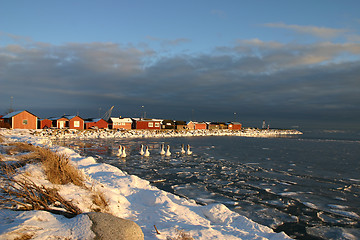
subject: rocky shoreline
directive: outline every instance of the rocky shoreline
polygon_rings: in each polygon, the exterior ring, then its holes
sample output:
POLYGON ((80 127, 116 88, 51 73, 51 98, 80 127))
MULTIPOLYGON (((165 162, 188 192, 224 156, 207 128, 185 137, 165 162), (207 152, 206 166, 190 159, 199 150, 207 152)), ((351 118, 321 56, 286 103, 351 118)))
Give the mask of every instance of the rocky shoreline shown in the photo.
POLYGON ((102 129, 96 130, 78 130, 60 129, 62 130, 55 129, 39 130, 35 130, 31 133, 39 137, 45 137, 53 139, 60 138, 78 138, 82 139, 101 138, 154 138, 177 137, 188 137, 211 136, 229 136, 252 137, 276 137, 288 135, 298 135, 303 133, 297 130, 289 129, 265 129, 245 128, 241 130, 216 129, 208 130, 106 130, 102 129))

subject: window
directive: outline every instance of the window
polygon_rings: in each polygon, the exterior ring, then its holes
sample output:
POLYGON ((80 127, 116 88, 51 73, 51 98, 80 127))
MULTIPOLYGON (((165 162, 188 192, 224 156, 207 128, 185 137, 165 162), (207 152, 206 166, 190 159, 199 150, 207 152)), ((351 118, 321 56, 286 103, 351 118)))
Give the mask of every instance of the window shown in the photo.
POLYGON ((26 119, 25 119, 22 121, 23 125, 27 125, 28 124, 28 120, 26 119))
POLYGON ((74 127, 80 127, 80 121, 74 121, 74 127))
POLYGON ((148 127, 153 127, 153 122, 149 122, 148 125, 148 127))
POLYGON ((157 121, 155 124, 155 127, 159 127, 160 125, 157 121))

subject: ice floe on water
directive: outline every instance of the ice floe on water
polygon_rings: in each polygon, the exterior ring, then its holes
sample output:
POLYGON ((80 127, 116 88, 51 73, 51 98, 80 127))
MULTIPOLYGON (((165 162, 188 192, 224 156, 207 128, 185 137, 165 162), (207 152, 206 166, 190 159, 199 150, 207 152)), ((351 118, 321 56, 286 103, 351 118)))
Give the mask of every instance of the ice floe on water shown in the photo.
POLYGON ((353 229, 337 227, 314 227, 310 228, 307 228, 307 233, 311 234, 311 235, 319 237, 323 239, 332 240, 356 240, 360 239, 360 234, 358 230, 353 229))

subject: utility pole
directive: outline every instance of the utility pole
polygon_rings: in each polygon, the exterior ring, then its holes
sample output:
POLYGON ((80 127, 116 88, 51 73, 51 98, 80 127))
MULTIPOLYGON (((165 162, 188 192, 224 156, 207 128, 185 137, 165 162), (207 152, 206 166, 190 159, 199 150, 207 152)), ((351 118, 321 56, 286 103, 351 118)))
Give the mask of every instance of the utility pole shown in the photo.
POLYGON ((265 120, 263 120, 262 129, 266 129, 266 124, 265 120))
POLYGON ((145 118, 144 105, 142 105, 141 107, 142 111, 141 109, 142 114, 142 118, 145 118))
POLYGON ((13 96, 11 96, 10 99, 10 107, 8 111, 9 113, 14 112, 13 105, 13 96))

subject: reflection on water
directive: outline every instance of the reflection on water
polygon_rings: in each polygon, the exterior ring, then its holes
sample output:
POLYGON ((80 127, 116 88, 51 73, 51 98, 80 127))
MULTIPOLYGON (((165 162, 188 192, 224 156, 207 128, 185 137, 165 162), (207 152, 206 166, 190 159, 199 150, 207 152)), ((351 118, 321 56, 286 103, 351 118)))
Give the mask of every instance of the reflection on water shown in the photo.
POLYGON ((297 137, 293 138, 276 138, 268 139, 233 137, 198 137, 194 138, 149 139, 93 140, 83 141, 66 140, 63 144, 77 150, 82 154, 96 157, 98 161, 114 165, 127 172, 148 180, 154 185, 161 189, 195 200, 199 203, 206 204, 213 202, 222 202, 231 209, 260 223, 271 227, 277 231, 284 231, 291 236, 300 239, 335 239, 340 235, 351 234, 356 237, 360 237, 360 204, 359 200, 360 190, 359 164, 358 159, 359 153, 359 142, 343 140, 339 141, 335 140, 297 137), (172 154, 170 157, 159 155, 161 144, 171 145, 172 154), (192 147, 193 154, 189 156, 180 153, 181 145, 189 143, 192 147), (119 145, 126 145, 127 156, 124 160, 116 156, 119 145), (139 156, 140 144, 148 146, 151 153, 150 157, 139 156))

